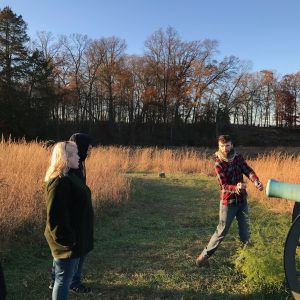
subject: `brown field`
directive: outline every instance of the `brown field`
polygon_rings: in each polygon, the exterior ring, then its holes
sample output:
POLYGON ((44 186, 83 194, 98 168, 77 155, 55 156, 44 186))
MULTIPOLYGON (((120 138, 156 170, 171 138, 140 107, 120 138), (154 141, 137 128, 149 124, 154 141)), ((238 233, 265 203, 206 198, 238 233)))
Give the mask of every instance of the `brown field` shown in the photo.
MULTIPOLYGON (((45 213, 45 207, 43 195, 43 179, 50 159, 51 149, 46 149, 40 143, 12 142, 1 141, 0 146, 0 236, 2 236, 20 231, 35 232, 35 228, 41 229, 44 223, 45 213)), ((94 206, 98 209, 107 206, 117 204, 128 199, 130 187, 130 180, 123 175, 122 170, 106 161, 106 157, 101 155, 101 151, 96 148, 94 154, 87 160, 88 178, 88 184, 91 188, 93 194, 94 206)))
MULTIPOLYGON (((132 171, 163 172, 168 173, 180 172, 185 173, 198 173, 214 177, 212 155, 213 149, 186 148, 176 149, 141 148, 109 147, 98 147, 92 150, 91 157, 87 159, 88 184, 91 188, 95 207, 99 209, 128 200, 130 189, 130 180, 125 176, 125 172, 132 171)), ((48 165, 51 150, 44 148, 40 143, 12 142, 2 140, 0 144, 0 229, 1 235, 14 233, 25 228, 30 228, 30 232, 34 231, 34 227, 42 228, 44 221, 43 178, 48 165)), ((271 178, 292 183, 300 183, 298 172, 300 166, 299 149, 270 149, 244 148, 239 150, 249 158, 249 163, 254 169, 264 184, 271 178)), ((282 200, 267 199, 266 195, 255 190, 253 184, 249 184, 249 193, 251 198, 257 199, 272 209, 279 211, 290 212, 293 202, 282 200)))

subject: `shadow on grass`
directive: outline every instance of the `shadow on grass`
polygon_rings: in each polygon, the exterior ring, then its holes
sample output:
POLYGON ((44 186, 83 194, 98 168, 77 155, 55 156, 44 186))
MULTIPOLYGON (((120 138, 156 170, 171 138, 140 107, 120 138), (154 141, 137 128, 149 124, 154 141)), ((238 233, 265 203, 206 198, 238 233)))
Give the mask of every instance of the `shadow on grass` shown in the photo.
MULTIPOLYGON (((147 285, 139 285, 135 286, 121 285, 93 285, 92 293, 88 295, 85 295, 85 299, 111 299, 115 300, 122 299, 153 299, 157 300, 168 299, 195 300, 222 300, 226 299, 231 300, 242 300, 246 299, 251 300, 273 300, 286 299, 284 300, 293 299, 277 294, 272 294, 268 295, 256 294, 255 293, 246 295, 231 295, 225 291, 224 293, 210 291, 208 292, 199 291, 191 289, 181 290, 161 288, 159 287, 150 287, 147 285)), ((74 296, 70 299, 82 299, 82 297, 72 294, 74 296)))

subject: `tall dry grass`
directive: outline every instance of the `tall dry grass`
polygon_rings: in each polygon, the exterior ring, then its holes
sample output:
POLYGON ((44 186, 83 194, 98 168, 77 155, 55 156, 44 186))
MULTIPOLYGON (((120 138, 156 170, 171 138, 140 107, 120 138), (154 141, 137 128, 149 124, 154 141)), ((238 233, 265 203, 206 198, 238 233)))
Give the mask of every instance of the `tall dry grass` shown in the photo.
MULTIPOLYGON (((296 154, 290 155, 285 153, 279 152, 274 152, 264 155, 260 156, 256 159, 249 162, 249 163, 253 168, 260 178, 261 181, 266 185, 268 180, 272 178, 273 179, 290 183, 300 184, 299 169, 300 171, 300 154, 296 154)), ((256 190, 253 184, 249 184, 249 191, 252 196, 256 199, 263 203, 269 208, 275 211, 284 212, 288 212, 290 213, 294 205, 294 202, 288 200, 272 198, 268 198, 265 194, 265 192, 262 193, 256 190)), ((300 194, 299 197, 300 200, 300 194)))
POLYGON ((46 150, 37 143, 31 143, 21 142, 17 143, 1 141, 0 148, 0 232, 7 234, 20 228, 29 223, 31 227, 39 224, 42 218, 44 206, 43 197, 43 176, 47 167, 48 160, 47 157, 49 156, 46 150))
MULTIPOLYGON (((123 172, 128 171, 141 171, 158 172, 162 171, 168 173, 180 172, 185 173, 197 173, 209 176, 215 176, 214 169, 214 161, 213 156, 214 150, 205 148, 200 148, 196 149, 188 148, 173 149, 145 148, 111 147, 101 147, 97 149, 94 157, 95 161, 103 160, 123 172)), ((299 173, 300 159, 299 148, 288 149, 276 148, 275 150, 271 148, 266 149, 264 148, 256 149, 252 147, 238 149, 243 154, 245 151, 245 156, 251 156, 257 158, 247 160, 248 164, 253 168, 265 186, 270 178, 291 183, 300 183, 299 173), (264 154, 257 154, 258 151, 264 154)), ((251 198, 258 200, 272 210, 284 212, 291 212, 294 202, 281 199, 268 198, 264 192, 259 192, 252 183, 248 182, 248 192, 251 198)))
MULTIPOLYGON (((198 173, 214 177, 212 150, 206 149, 171 149, 145 148, 111 147, 98 147, 93 149, 91 157, 87 159, 87 182, 92 191, 95 207, 99 208, 117 203, 128 199, 130 191, 130 181, 123 173, 129 171, 143 171, 173 173, 177 172, 188 173, 198 173)), ((8 234, 27 227, 32 231, 35 226, 40 228, 44 223, 43 179, 50 159, 50 149, 46 149, 40 143, 12 142, 3 140, 0 144, 0 233, 8 234)), ((300 161, 298 155, 291 155, 272 152, 248 161, 265 185, 270 177, 271 178, 292 183, 300 183, 298 173, 300 161)), ((257 191, 252 184, 248 184, 250 197, 258 199, 272 209, 283 211, 290 211, 294 203, 289 201, 269 199, 262 193, 257 191)))
POLYGON ((124 170, 117 165, 111 162, 117 160, 110 155, 109 151, 105 151, 105 149, 97 148, 93 148, 91 155, 86 161, 87 177, 87 185, 91 188, 94 201, 94 207, 99 208, 117 205, 124 201, 128 200, 130 189, 130 182, 129 178, 124 175, 124 170))
MULTIPOLYGON (((44 184, 43 179, 50 160, 51 149, 47 149, 37 142, 27 143, 24 141, 16 142, 6 141, 2 140, 0 143, 0 236, 5 237, 13 233, 26 230, 32 233, 44 226, 45 219, 44 184)), ((112 165, 102 157, 98 155, 92 155, 87 161, 87 176, 88 184, 91 188, 95 207, 98 208, 109 205, 114 205, 128 198, 130 187, 130 181, 121 172, 121 170, 112 165)), ((94 154, 97 154, 97 149, 94 154)))
POLYGON ((211 156, 211 151, 205 148, 196 150, 187 148, 171 149, 160 149, 155 147, 145 148, 112 147, 100 147, 92 151, 96 153, 94 159, 98 160, 103 159, 115 168, 124 172, 129 171, 165 172, 170 173, 180 172, 185 173, 199 173, 207 175, 213 175, 213 162, 211 156))

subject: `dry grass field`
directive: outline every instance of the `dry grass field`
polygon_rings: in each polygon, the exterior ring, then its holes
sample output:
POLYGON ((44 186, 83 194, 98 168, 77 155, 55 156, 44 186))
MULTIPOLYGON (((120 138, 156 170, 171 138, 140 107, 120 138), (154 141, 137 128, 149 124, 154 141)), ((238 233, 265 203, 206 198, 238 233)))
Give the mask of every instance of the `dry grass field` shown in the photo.
MULTIPOLYGON (((213 149, 197 148, 166 149, 150 148, 98 147, 93 149, 91 155, 87 160, 87 183, 91 187, 95 209, 99 212, 95 229, 95 249, 90 255, 85 279, 94 289, 88 299, 162 299, 169 298, 223 299, 256 299, 288 299, 283 279, 282 253, 283 244, 290 221, 285 214, 290 211, 294 203, 286 200, 267 199, 265 193, 257 192, 253 184, 249 183, 248 190, 251 201, 251 230, 256 248, 249 248, 249 252, 238 252, 237 229, 235 225, 220 251, 212 260, 213 267, 201 272, 193 266, 195 257, 205 245, 216 225, 218 206, 218 188, 213 169, 213 149), (239 259, 243 261, 242 270, 234 266, 239 259), (158 172, 165 172, 166 176, 163 180, 158 176, 158 172), (259 284, 253 281, 253 274, 259 279, 259 284), (269 209, 285 213, 281 214, 271 213, 269 209), (128 201, 126 206, 119 205, 128 201), (258 261, 261 267, 257 268, 258 261)), ((0 145, 0 256, 3 261, 10 299, 51 299, 47 286, 50 274, 51 259, 49 250, 42 236, 45 214, 43 191, 43 179, 49 162, 51 150, 40 143, 13 142, 1 140, 0 145)), ((265 185, 270 178, 298 184, 299 155, 296 149, 276 149, 239 148, 265 185)), ((71 299, 81 299, 73 295, 71 299)))
MULTIPOLYGON (((213 157, 214 149, 202 148, 184 148, 170 149, 148 148, 100 147, 94 150, 93 157, 94 161, 103 160, 115 169, 122 170, 122 172, 135 171, 140 171, 174 173, 196 173, 208 176, 215 176, 214 171, 214 162, 213 157)), ((300 148, 281 148, 283 147, 273 148, 242 147, 237 150, 243 154, 249 164, 255 171, 265 186, 270 178, 291 183, 300 183, 299 175, 300 159, 300 148)), ((248 190, 250 197, 260 201, 269 208, 275 211, 290 212, 295 202, 280 199, 268 198, 264 193, 257 191, 252 183, 248 182, 248 190)))
MULTIPOLYGON (((266 185, 269 178, 290 183, 300 184, 299 172, 300 168, 300 154, 289 154, 281 152, 274 152, 259 156, 256 159, 249 162, 260 178, 262 182, 266 185)), ((258 200, 269 208, 275 211, 282 212, 291 212, 295 202, 289 200, 279 199, 270 198, 266 197, 265 193, 261 193, 255 189, 254 185, 250 184, 248 189, 251 197, 258 200)))
MULTIPOLYGON (((39 228, 44 225, 45 205, 43 195, 44 178, 50 159, 51 149, 47 149, 38 143, 15 142, 3 141, 0 144, 0 228, 1 236, 25 230, 33 233, 35 226, 39 228)), ((88 184, 92 190, 95 209, 100 209, 104 206, 113 205, 128 199, 130 187, 130 182, 116 165, 110 164, 106 157, 101 155, 101 151, 95 149, 95 154, 90 157, 87 161, 88 177, 88 184)))
MULTIPOLYGON (((190 148, 172 149, 144 148, 109 147, 98 147, 93 149, 91 156, 87 159, 88 183, 92 190, 95 207, 100 209, 104 206, 113 205, 127 200, 130 192, 130 180, 126 176, 126 172, 144 171, 148 172, 165 172, 167 176, 171 173, 196 173, 208 176, 214 176, 213 168, 212 149, 194 149, 190 148)), ((43 180, 49 161, 51 150, 44 147, 39 143, 34 142, 28 143, 24 141, 14 142, 1 140, 0 146, 0 232, 9 234, 30 225, 31 232, 33 227, 43 225, 44 219, 43 180)), ((255 148, 238 149, 248 157, 255 157, 248 160, 249 164, 253 167, 264 184, 271 178, 292 183, 300 183, 298 172, 300 165, 298 150, 294 148, 292 153, 283 153, 283 149, 266 151, 266 149, 258 149, 255 154, 255 148)), ((262 193, 257 192, 252 184, 248 184, 249 193, 251 198, 255 198, 264 203, 271 209, 282 211, 290 211, 293 203, 288 201, 269 199, 262 193)))

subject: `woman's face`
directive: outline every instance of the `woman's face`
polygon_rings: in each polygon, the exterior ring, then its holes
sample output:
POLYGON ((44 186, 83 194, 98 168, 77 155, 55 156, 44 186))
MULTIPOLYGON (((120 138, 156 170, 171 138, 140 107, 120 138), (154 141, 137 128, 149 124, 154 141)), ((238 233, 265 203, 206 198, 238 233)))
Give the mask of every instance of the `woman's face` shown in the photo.
POLYGON ((69 168, 78 169, 79 167, 79 159, 78 152, 76 149, 76 151, 72 153, 72 154, 68 159, 68 166, 69 168))

